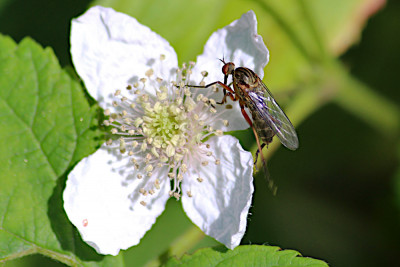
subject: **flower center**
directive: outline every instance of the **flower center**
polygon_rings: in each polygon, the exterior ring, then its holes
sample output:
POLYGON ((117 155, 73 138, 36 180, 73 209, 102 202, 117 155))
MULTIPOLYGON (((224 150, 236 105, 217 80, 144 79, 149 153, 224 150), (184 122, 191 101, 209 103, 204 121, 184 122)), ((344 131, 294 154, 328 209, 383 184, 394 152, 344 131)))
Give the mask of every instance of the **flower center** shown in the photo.
POLYGON ((186 142, 185 131, 185 126, 189 123, 187 117, 184 110, 182 110, 175 104, 168 105, 168 102, 156 102, 154 106, 151 110, 147 109, 143 118, 145 124, 143 127, 143 131, 146 135, 155 139, 156 143, 169 144, 176 146, 180 143, 186 142))
MULTIPOLYGON (((200 165, 195 163, 201 162, 200 166, 207 166, 210 159, 219 165, 219 160, 214 156, 209 147, 202 142, 211 135, 222 135, 222 131, 214 129, 211 125, 219 121, 215 108, 215 101, 202 94, 197 94, 195 98, 185 83, 189 78, 194 63, 177 70, 177 80, 171 83, 167 83, 160 78, 154 78, 152 69, 146 72, 148 78, 142 78, 139 83, 127 86, 128 96, 122 96, 121 91, 117 90, 114 95, 121 100, 113 102, 113 107, 120 112, 111 113, 108 109, 104 114, 111 117, 103 123, 107 126, 112 126, 111 134, 119 136, 117 147, 122 154, 129 156, 134 168, 135 176, 139 179, 147 179, 145 186, 138 191, 143 195, 152 194, 160 188, 160 179, 171 179, 175 183, 169 194, 179 199, 180 195, 180 185, 188 169, 200 165)), ((108 139, 107 145, 115 145, 115 141, 108 139)), ((205 89, 208 94, 212 94, 212 89, 205 89)), ((200 176, 196 178, 199 182, 203 180, 200 176)), ((186 193, 191 196, 190 192, 186 193)), ((143 201, 143 205, 147 204, 143 201)))

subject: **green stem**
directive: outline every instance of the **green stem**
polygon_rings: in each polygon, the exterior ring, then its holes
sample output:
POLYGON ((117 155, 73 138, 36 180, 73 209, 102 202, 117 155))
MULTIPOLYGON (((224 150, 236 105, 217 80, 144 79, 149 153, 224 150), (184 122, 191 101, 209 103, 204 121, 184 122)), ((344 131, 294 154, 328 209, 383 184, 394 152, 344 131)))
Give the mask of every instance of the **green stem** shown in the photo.
POLYGON ((293 29, 289 25, 283 18, 284 17, 268 3, 265 1, 253 0, 263 8, 265 12, 269 13, 270 15, 275 21, 282 29, 287 35, 294 45, 305 58, 307 61, 312 62, 318 61, 314 57, 306 48, 297 36, 293 29))
MULTIPOLYGON (((185 252, 189 251, 189 250, 197 245, 206 235, 197 227, 194 225, 176 239, 170 246, 168 250, 161 258, 169 258, 172 256, 179 258, 181 258, 185 252)), ((146 267, 158 266, 162 265, 161 259, 156 259, 146 264, 146 267)))
POLYGON ((296 2, 298 2, 301 12, 302 10, 304 21, 305 21, 308 28, 319 51, 318 52, 318 58, 322 59, 326 58, 328 54, 327 53, 326 47, 320 34, 317 28, 317 26, 314 20, 307 4, 305 0, 299 0, 296 2))
POLYGON ((200 242, 205 236, 204 232, 200 230, 197 226, 191 226, 187 231, 171 244, 170 249, 170 253, 175 256, 180 257, 186 252, 192 248, 200 242))
POLYGON ((335 103, 346 109, 360 118, 373 127, 384 136, 395 137, 399 134, 400 124, 400 110, 399 106, 394 104, 393 102, 379 94, 377 90, 373 90, 363 83, 350 75, 341 64, 337 64, 336 69, 339 77, 340 87, 334 99, 335 103))

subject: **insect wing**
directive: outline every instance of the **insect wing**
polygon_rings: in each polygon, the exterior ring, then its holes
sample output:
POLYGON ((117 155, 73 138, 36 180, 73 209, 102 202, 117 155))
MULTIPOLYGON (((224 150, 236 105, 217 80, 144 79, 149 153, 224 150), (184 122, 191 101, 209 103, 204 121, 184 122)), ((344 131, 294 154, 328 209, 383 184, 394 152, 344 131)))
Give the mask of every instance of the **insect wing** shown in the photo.
POLYGON ((263 88, 263 90, 254 91, 250 91, 248 94, 251 99, 253 103, 253 107, 259 114, 268 124, 273 130, 276 135, 280 140, 283 145, 289 149, 294 150, 298 148, 299 144, 297 135, 295 130, 292 124, 286 115, 279 106, 273 97, 271 93, 263 82, 259 78, 259 83, 263 88))

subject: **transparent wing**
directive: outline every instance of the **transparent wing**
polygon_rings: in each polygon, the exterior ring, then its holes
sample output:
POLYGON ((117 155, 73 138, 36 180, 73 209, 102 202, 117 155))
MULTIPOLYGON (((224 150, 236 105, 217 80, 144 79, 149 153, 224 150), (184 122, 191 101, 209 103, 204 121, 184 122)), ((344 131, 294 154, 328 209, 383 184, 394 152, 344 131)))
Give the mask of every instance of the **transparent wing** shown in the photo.
POLYGON ((247 92, 252 101, 251 105, 253 110, 259 114, 261 118, 263 118, 273 130, 283 145, 289 149, 294 150, 298 148, 299 144, 297 135, 295 130, 292 124, 286 115, 282 110, 273 97, 271 93, 262 81, 260 79, 260 83, 263 87, 263 90, 253 91, 247 92))

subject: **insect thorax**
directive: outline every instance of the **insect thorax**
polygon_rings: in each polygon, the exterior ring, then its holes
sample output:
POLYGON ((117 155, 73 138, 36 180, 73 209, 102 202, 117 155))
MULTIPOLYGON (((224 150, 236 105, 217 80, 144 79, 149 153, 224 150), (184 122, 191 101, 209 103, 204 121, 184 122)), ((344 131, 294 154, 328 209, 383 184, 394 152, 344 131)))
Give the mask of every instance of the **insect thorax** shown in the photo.
POLYGON ((270 143, 274 135, 273 131, 264 119, 260 117, 254 106, 255 104, 250 98, 248 94, 250 92, 255 92, 262 95, 265 93, 260 86, 261 81, 257 75, 252 70, 243 67, 239 67, 234 70, 233 77, 233 81, 235 92, 238 96, 240 100, 250 111, 257 134, 264 143, 270 143))
POLYGON ((247 68, 241 67, 235 69, 232 75, 235 92, 239 97, 242 101, 246 102, 247 97, 246 96, 248 91, 253 91, 257 90, 257 87, 259 87, 259 81, 260 83, 258 76, 251 70, 247 68))

